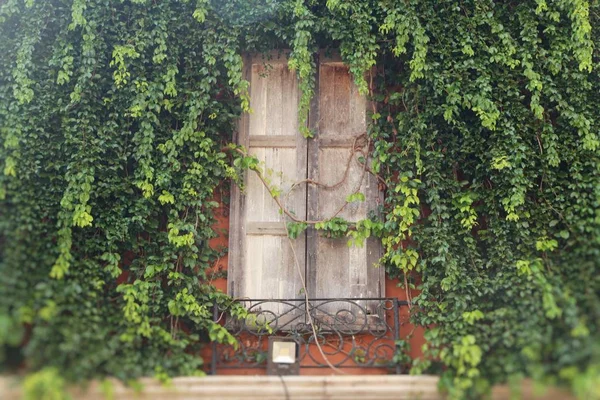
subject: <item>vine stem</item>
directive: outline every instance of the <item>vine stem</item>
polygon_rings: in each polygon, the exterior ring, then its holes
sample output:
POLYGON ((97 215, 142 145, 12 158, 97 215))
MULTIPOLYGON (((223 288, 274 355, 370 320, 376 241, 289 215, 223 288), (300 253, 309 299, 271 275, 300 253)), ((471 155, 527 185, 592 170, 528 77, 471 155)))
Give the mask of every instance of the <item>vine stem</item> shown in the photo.
MULTIPOLYGON (((285 197, 287 197, 295 188, 304 183, 315 185, 331 190, 336 188, 346 181, 352 160, 357 153, 362 155, 366 158, 364 164, 357 160, 362 167, 361 176, 356 188, 351 194, 355 194, 359 192, 367 172, 372 173, 371 169, 368 166, 368 155, 361 148, 357 148, 357 142, 361 139, 366 137, 366 133, 362 133, 354 138, 351 152, 347 162, 343 177, 340 181, 332 185, 328 185, 311 179, 305 179, 295 182, 291 187, 285 197)), ((327 221, 334 218, 342 212, 349 203, 345 201, 336 212, 328 218, 317 220, 304 220, 297 217, 284 206, 281 201, 280 196, 274 195, 269 184, 265 179, 261 171, 257 168, 251 168, 256 174, 259 179, 281 211, 293 221, 299 223, 303 223, 313 225, 327 221)), ((239 148, 234 150, 245 157, 249 154, 245 151, 239 148)), ((370 140, 368 136, 365 146, 368 150, 370 146, 370 140)), ((383 180, 378 175, 374 174, 378 179, 383 180)))
POLYGON ((412 298, 408 284, 407 275, 405 271, 404 272, 403 274, 404 278, 405 293, 407 297, 407 301, 409 309, 409 311, 412 311, 412 298))
MULTIPOLYGON (((310 311, 310 307, 309 296, 305 281, 295 249, 294 244, 292 240, 289 236, 286 236, 292 252, 294 259, 294 263, 296 267, 296 270, 300 279, 304 293, 305 306, 309 324, 311 328, 315 343, 321 355, 328 366, 334 371, 340 374, 345 374, 347 373, 332 364, 327 356, 324 352, 321 345, 317 334, 315 325, 310 311)), ((282 221, 285 227, 286 225, 285 221, 282 221)))

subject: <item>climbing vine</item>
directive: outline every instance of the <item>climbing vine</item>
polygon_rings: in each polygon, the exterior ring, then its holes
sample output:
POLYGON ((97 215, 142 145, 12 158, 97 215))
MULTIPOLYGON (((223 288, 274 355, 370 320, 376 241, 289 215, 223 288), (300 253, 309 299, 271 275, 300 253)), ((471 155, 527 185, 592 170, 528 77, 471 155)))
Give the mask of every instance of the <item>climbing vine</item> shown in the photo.
MULTIPOLYGON (((412 306, 412 323, 426 327, 424 357, 414 361, 413 372, 437 372, 453 398, 478 397, 496 383, 527 377, 569 384, 582 399, 598 392, 600 298, 600 166, 598 53, 600 13, 597 1, 522 1, 262 0, 192 1, 4 0, 0 2, 0 338, 8 362, 18 353, 30 371, 49 366, 49 377, 59 371, 70 381, 111 374, 125 380, 147 375, 191 375, 202 370, 201 344, 210 340, 235 342, 233 337, 212 321, 212 305, 232 303, 206 279, 221 251, 211 248, 216 194, 256 164, 230 145, 238 116, 249 110, 248 85, 242 74, 242 54, 290 48, 290 64, 300 79, 299 121, 306 121, 314 91, 317 51, 336 49, 350 68, 360 91, 372 100, 365 171, 376 174, 386 191, 381 220, 370 219, 351 224, 339 218, 316 222, 326 235, 347 237, 356 246, 370 235, 380 236, 386 253, 381 261, 388 273, 419 289, 412 306)), ((308 222, 291 220, 287 230, 292 238, 305 230, 308 222)), ((304 122, 301 134, 308 138, 315 135, 304 122)), ((348 194, 347 202, 361 201, 359 192, 348 194)))

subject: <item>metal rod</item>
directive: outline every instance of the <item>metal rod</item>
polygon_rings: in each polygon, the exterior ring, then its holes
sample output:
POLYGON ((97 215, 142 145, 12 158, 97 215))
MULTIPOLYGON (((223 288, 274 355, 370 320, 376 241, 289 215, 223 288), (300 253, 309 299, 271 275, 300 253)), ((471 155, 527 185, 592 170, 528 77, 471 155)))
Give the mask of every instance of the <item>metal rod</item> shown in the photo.
MULTIPOLYGON (((212 355, 211 368, 211 375, 216 375, 217 373, 217 366, 218 354, 217 343, 216 341, 212 341, 212 352, 211 357, 212 355)), ((217 323, 218 319, 218 306, 216 302, 213 306, 213 322, 217 323)))
MULTIPOLYGON (((369 297, 367 298, 309 298, 309 301, 326 301, 330 302, 335 301, 349 301, 353 302, 364 301, 396 301, 402 305, 408 305, 408 302, 403 300, 399 300, 395 298, 385 298, 369 297)), ((278 302, 276 303, 285 302, 303 302, 306 300, 304 298, 284 299, 242 299, 236 299, 236 302, 278 302)))
MULTIPOLYGON (((397 353, 398 349, 398 344, 396 343, 400 338, 400 334, 399 311, 399 302, 401 301, 396 299, 396 301, 394 301, 393 311, 394 327, 394 334, 395 350, 397 353)), ((402 367, 401 366, 398 362, 396 365, 396 374, 401 374, 402 370, 401 371, 402 367)))

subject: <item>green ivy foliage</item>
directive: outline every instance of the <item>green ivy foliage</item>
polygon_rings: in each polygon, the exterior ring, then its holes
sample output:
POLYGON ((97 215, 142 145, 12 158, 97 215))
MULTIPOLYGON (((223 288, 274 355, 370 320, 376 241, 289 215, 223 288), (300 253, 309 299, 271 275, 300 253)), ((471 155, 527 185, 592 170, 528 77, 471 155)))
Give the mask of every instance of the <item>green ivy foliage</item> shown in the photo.
POLYGON ((213 323, 212 304, 231 301, 211 287, 205 274, 220 252, 210 248, 207 241, 216 235, 212 228, 215 188, 235 174, 227 154, 220 150, 227 143, 244 104, 246 85, 241 79, 241 57, 236 46, 238 37, 216 18, 199 23, 204 5, 178 2, 9 1, 0 10, 1 49, 0 84, 1 158, 1 234, 4 241, 1 258, 1 310, 16 323, 34 326, 25 347, 27 366, 33 369, 43 366, 55 366, 72 380, 108 374, 128 379, 160 372, 190 375, 199 372, 203 362, 198 353, 203 338, 224 341, 234 340, 221 326, 213 323))
MULTIPOLYGON (((228 146, 239 114, 248 109, 247 84, 242 78, 242 53, 291 48, 290 66, 296 70, 301 82, 300 120, 306 121, 314 88, 315 56, 318 49, 338 49, 354 76, 358 89, 375 102, 368 133, 373 147, 369 167, 386 183, 385 221, 361 221, 353 229, 344 221, 325 221, 322 228, 328 233, 348 235, 358 244, 372 233, 381 236, 386 252, 382 261, 390 275, 420 276, 411 319, 426 328, 425 357, 414 364, 413 372, 437 372, 453 398, 477 397, 493 384, 527 376, 570 384, 583 399, 597 394, 600 365, 600 166, 598 49, 599 3, 580 0, 529 1, 249 0, 148 1, 144 0, 4 0, 0 9, 0 304, 2 343, 11 343, 22 325, 30 331, 25 350, 28 368, 56 367, 71 380, 111 374, 124 379, 150 374, 194 374, 202 365, 198 349, 203 340, 234 340, 212 322, 211 304, 230 301, 211 286, 206 271, 219 254, 207 246, 212 230, 215 190, 240 173, 245 163, 228 146)), ((306 226, 293 224, 287 228, 298 235, 306 226)), ((298 134, 315 135, 307 129, 298 134)))
MULTIPOLYGON (((392 270, 415 271, 422 277, 421 293, 414 299, 419 311, 412 316, 417 323, 428 327, 426 353, 447 367, 443 377, 455 398, 485 390, 489 384, 521 376, 558 376, 569 381, 586 374, 586 365, 598 365, 600 306, 600 193, 599 122, 595 112, 600 87, 595 46, 600 38, 590 27, 598 25, 598 7, 584 2, 481 2, 437 2, 435 6, 417 2, 388 9, 385 23, 380 28, 395 44, 380 63, 377 101, 382 105, 371 133, 376 139, 376 168, 388 181, 386 230, 387 261, 392 270), (399 54, 406 54, 406 63, 396 63, 399 54)), ((429 361, 415 367, 418 372, 429 365, 429 361)), ((594 396, 589 390, 583 398, 594 396)))

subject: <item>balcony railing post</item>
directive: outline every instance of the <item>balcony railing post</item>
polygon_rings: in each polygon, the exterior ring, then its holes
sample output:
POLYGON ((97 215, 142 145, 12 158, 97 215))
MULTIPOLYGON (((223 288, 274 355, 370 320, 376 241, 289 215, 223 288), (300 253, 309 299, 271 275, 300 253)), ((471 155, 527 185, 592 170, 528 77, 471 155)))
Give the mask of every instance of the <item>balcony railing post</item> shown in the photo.
MULTIPOLYGON (((399 300, 395 297, 393 304, 394 331, 394 341, 396 351, 398 351, 398 346, 396 342, 400 339, 400 332, 399 309, 399 300)), ((400 374, 402 373, 402 369, 401 364, 397 363, 395 368, 396 370, 396 374, 400 374)))
MULTIPOLYGON (((216 375, 217 373, 218 350, 216 341, 212 341, 211 346, 212 346, 211 363, 211 375, 216 375)), ((213 320, 216 324, 218 321, 218 314, 219 312, 217 303, 215 302, 213 306, 213 320)))

